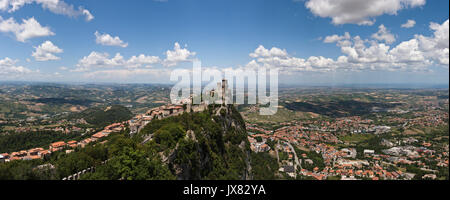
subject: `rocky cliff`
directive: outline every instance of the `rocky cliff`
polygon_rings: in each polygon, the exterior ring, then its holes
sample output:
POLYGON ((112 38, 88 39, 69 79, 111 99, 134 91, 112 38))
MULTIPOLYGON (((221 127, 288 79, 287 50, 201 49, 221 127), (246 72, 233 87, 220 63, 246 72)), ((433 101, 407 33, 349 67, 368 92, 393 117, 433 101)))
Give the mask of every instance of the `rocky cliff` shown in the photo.
POLYGON ((149 124, 140 132, 138 136, 147 138, 151 137, 151 140, 146 140, 147 145, 156 150, 164 163, 168 166, 173 175, 179 180, 220 179, 234 180, 239 179, 251 179, 250 174, 250 150, 246 132, 245 123, 240 114, 232 105, 226 106, 211 105, 204 112, 192 113, 186 113, 180 116, 154 121, 149 124))

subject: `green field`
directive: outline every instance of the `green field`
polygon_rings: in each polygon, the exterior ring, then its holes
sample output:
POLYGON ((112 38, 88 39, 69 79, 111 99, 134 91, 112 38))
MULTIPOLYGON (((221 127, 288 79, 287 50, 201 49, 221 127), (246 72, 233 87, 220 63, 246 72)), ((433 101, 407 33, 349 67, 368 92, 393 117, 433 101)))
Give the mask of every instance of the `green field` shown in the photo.
POLYGON ((277 114, 268 116, 260 115, 259 112, 253 112, 249 113, 246 115, 244 114, 247 121, 251 123, 277 123, 290 122, 294 120, 305 119, 309 119, 313 118, 311 114, 307 113, 299 112, 292 111, 285 108, 278 108, 277 114))
POLYGON ((340 136, 339 139, 345 142, 356 143, 362 142, 373 138, 375 137, 374 135, 362 134, 354 134, 352 135, 340 136))

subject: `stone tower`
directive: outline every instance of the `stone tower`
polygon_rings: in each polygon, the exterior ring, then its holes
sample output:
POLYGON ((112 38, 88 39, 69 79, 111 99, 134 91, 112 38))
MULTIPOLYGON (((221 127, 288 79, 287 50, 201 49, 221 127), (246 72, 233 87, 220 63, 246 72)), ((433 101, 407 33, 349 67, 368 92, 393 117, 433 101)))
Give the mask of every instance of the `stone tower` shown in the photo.
POLYGON ((186 112, 189 113, 191 112, 193 103, 193 97, 194 96, 190 95, 189 100, 186 107, 187 107, 186 112))
POLYGON ((228 81, 226 79, 222 79, 221 88, 222 98, 221 96, 222 100, 222 104, 225 105, 227 104, 227 99, 228 101, 227 95, 228 85, 228 81))

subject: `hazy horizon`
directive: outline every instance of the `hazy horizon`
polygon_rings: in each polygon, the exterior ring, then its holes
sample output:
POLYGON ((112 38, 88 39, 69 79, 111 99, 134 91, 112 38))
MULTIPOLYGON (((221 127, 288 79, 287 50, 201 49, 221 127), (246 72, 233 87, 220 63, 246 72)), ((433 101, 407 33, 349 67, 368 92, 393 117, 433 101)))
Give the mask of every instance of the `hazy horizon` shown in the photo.
POLYGON ((276 68, 280 70, 279 83, 301 85, 382 84, 449 84, 449 1, 408 0, 383 2, 304 0, 269 0, 262 3, 258 0, 239 1, 235 0, 210 1, 206 0, 190 1, 177 0, 129 1, 109 1, 103 0, 75 2, 55 1, 6 1, 0 7, 0 80, 19 81, 144 83, 168 82, 171 70, 192 68, 192 60, 201 60, 203 68, 218 69, 241 69, 276 68))
MULTIPOLYGON (((316 88, 314 87, 323 88, 349 88, 372 89, 449 89, 449 84, 441 83, 443 84, 419 83, 385 83, 387 84, 379 83, 350 84, 340 83, 342 84, 279 84, 279 89, 296 87, 297 88, 316 88)), ((115 82, 61 82, 39 81, 0 81, 0 85, 28 85, 26 84, 35 85, 82 85, 80 86, 87 85, 111 86, 120 85, 157 85, 171 87, 175 85, 175 83, 157 83, 159 82, 151 83, 137 83, 115 82)), ((201 84, 203 87, 210 82, 205 82, 201 84)))

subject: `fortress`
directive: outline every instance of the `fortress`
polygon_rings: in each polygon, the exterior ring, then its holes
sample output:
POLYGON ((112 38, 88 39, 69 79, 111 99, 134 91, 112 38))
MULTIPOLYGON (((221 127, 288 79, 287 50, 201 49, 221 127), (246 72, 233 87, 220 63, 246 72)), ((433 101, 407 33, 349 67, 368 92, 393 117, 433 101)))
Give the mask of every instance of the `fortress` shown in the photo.
POLYGON ((182 115, 183 113, 200 112, 207 110, 209 104, 220 104, 225 107, 230 101, 230 95, 231 93, 228 88, 228 82, 226 79, 222 79, 222 81, 217 83, 217 88, 200 95, 201 96, 194 96, 191 94, 189 98, 181 100, 178 104, 170 104, 162 106, 148 110, 145 114, 140 114, 136 116, 132 119, 127 122, 130 126, 130 135, 133 135, 137 133, 144 127, 153 120, 157 120, 162 119, 169 117, 182 115), (200 98, 199 104, 194 104, 194 98, 200 98))

